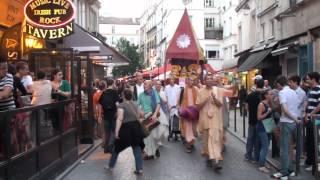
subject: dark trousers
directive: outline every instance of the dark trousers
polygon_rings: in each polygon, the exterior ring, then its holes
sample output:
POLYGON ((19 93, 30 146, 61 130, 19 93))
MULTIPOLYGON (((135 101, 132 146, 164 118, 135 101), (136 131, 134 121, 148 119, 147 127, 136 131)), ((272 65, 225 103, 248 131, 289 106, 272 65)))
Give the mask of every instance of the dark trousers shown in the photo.
POLYGON ((115 135, 116 120, 115 115, 115 111, 104 111, 104 123, 105 139, 104 152, 112 152, 114 147, 115 135))
POLYGON ((311 121, 309 121, 306 126, 306 138, 305 142, 306 150, 306 154, 307 158, 305 164, 308 165, 314 165, 315 161, 315 152, 314 136, 314 132, 313 125, 311 121))

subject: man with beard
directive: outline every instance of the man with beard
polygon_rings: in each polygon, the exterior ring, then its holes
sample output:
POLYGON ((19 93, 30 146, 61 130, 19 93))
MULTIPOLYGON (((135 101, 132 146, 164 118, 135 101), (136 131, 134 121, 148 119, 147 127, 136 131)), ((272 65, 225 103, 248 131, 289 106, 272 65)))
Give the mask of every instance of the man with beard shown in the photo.
MULTIPOLYGON (((150 117, 151 114, 152 121, 156 121, 157 119, 157 115, 160 111, 160 99, 157 93, 152 87, 152 82, 150 81, 145 81, 144 84, 144 92, 139 95, 138 99, 138 103, 145 115, 145 118, 150 117)), ((151 132, 149 136, 144 139, 145 147, 144 152, 145 150, 145 155, 144 159, 147 160, 154 159, 155 156, 159 157, 160 153, 158 147, 159 147, 158 143, 159 137, 157 137, 157 128, 156 128, 151 131, 151 132)))

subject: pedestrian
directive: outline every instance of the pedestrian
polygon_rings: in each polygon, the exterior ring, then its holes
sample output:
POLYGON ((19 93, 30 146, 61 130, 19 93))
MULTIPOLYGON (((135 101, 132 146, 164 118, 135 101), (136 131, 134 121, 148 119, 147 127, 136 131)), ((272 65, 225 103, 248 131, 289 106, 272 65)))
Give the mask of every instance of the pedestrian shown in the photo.
POLYGON ((290 156, 290 148, 292 139, 295 134, 296 130, 296 124, 300 123, 298 110, 299 102, 298 98, 297 93, 288 86, 288 82, 287 77, 281 76, 276 79, 277 88, 280 90, 279 95, 279 101, 281 106, 282 114, 281 112, 280 123, 280 159, 281 167, 280 171, 271 175, 272 178, 281 179, 288 179, 288 177, 294 175, 293 166, 290 156))
POLYGON ((99 102, 99 100, 102 94, 106 87, 106 83, 104 80, 100 81, 99 82, 97 85, 97 89, 93 96, 93 99, 94 115, 96 123, 96 135, 97 137, 101 137, 103 140, 102 146, 104 147, 104 141, 105 143, 104 136, 103 114, 103 110, 101 105, 99 102))
MULTIPOLYGON (((0 61, 0 111, 4 111, 11 110, 16 108, 15 105, 13 94, 13 77, 12 75, 8 73, 8 66, 6 61, 0 61)), ((12 154, 15 154, 19 152, 18 146, 17 135, 15 125, 14 127, 11 123, 11 136, 12 140, 10 145, 13 151, 12 154)), ((4 158, 5 147, 5 143, 3 141, 4 138, 0 138, 0 159, 4 158)), ((5 128, 4 130, 3 128, 5 127, 2 122, 0 133, 0 137, 4 137, 5 128)))
POLYGON ((269 82, 266 78, 266 80, 264 80, 264 89, 267 90, 271 90, 272 89, 270 85, 269 86, 269 82))
POLYGON ((156 81, 156 84, 155 89, 158 94, 158 95, 160 98, 160 113, 159 120, 160 124, 158 128, 157 129, 157 137, 159 137, 159 142, 157 143, 161 146, 163 144, 164 138, 165 140, 168 136, 169 132, 168 133, 169 127, 169 114, 167 100, 165 93, 163 89, 162 83, 160 81, 156 81))
POLYGON ((135 77, 135 81, 136 81, 134 85, 133 86, 133 100, 136 101, 137 101, 140 95, 140 94, 144 92, 144 83, 143 74, 139 72, 136 72, 135 77))
MULTIPOLYGON (((152 87, 152 82, 148 80, 144 82, 144 92, 139 95, 138 101, 138 105, 140 106, 144 113, 144 117, 147 118, 151 118, 153 122, 157 121, 160 114, 160 99, 157 93, 152 87)), ((160 155, 159 147, 158 140, 159 142, 159 137, 157 136, 157 132, 159 127, 155 127, 151 132, 149 136, 144 139, 145 146, 146 146, 144 150, 145 154, 144 159, 146 160, 150 160, 155 158, 155 156, 159 157, 160 155)))
POLYGON ((263 79, 259 78, 255 80, 255 87, 253 91, 247 96, 246 103, 246 109, 248 110, 249 116, 248 137, 247 136, 246 151, 245 158, 247 161, 254 162, 258 162, 259 158, 259 144, 258 135, 256 131, 256 126, 258 121, 257 118, 257 114, 258 106, 261 100, 261 92, 265 91, 263 90, 264 83, 263 79))
MULTIPOLYGON (((180 85, 175 84, 175 79, 172 75, 169 79, 169 83, 165 88, 165 92, 168 102, 168 106, 170 114, 174 111, 177 110, 178 110, 180 102, 179 103, 181 90, 179 86, 180 85)), ((184 135, 184 131, 183 126, 181 123, 184 123, 180 121, 181 135, 183 139, 184 135)), ((171 139, 173 135, 170 129, 169 139, 170 137, 171 139)), ((174 123, 170 122, 169 123, 171 124, 171 130, 173 126, 172 125, 174 123)), ((178 139, 177 134, 175 134, 175 138, 178 139)))
POLYGON ((22 83, 29 94, 31 94, 33 89, 32 87, 33 83, 32 77, 29 74, 29 68, 27 63, 23 61, 21 61, 16 63, 16 69, 17 73, 16 76, 20 77, 22 83))
POLYGON ((311 72, 306 76, 306 80, 308 83, 310 88, 308 94, 308 101, 305 119, 306 129, 306 137, 305 141, 306 147, 306 155, 307 157, 305 162, 306 168, 307 171, 311 171, 315 165, 315 158, 316 160, 315 152, 314 131, 312 119, 316 116, 320 116, 320 84, 319 86, 320 80, 320 76, 318 72, 311 72))
POLYGON ((243 113, 245 112, 244 109, 244 104, 247 97, 247 91, 244 86, 245 85, 241 85, 241 87, 239 91, 239 98, 240 112, 240 116, 246 115, 243 113))
MULTIPOLYGON (((186 152, 191 153, 194 149, 194 145, 196 138, 196 133, 197 135, 196 129, 198 121, 198 119, 194 120, 190 118, 186 118, 180 117, 182 119, 183 123, 181 123, 181 127, 183 125, 182 129, 184 129, 184 133, 186 152)), ((186 87, 185 87, 183 92, 182 97, 181 109, 184 109, 193 106, 195 107, 197 98, 197 94, 198 90, 193 84, 194 84, 194 81, 190 78, 186 78, 186 87)))
POLYGON ((260 144, 261 144, 259 155, 259 170, 265 173, 269 173, 269 171, 267 167, 266 166, 266 158, 268 153, 269 145, 270 139, 269 141, 269 136, 264 127, 263 122, 265 120, 272 117, 272 110, 270 105, 272 98, 272 94, 271 90, 266 90, 261 93, 261 101, 258 106, 257 118, 258 120, 256 128, 259 139, 260 144))
MULTIPOLYGON (((301 79, 300 78, 298 75, 294 75, 289 77, 289 84, 290 88, 294 90, 296 93, 297 94, 299 103, 298 104, 298 117, 299 119, 303 119, 304 118, 307 105, 307 98, 306 93, 300 86, 301 79)), ((303 149, 303 124, 301 123, 297 125, 297 132, 296 137, 297 137, 293 143, 290 153, 292 160, 296 159, 295 158, 293 151, 294 147, 294 142, 297 150, 296 153, 296 158, 299 159, 300 159, 303 149)))
POLYGON ((52 101, 51 97, 52 89, 52 85, 50 81, 45 78, 46 76, 44 72, 43 71, 39 71, 37 74, 37 78, 38 80, 33 83, 33 91, 31 104, 37 106, 35 105, 39 105, 50 104, 52 101))
POLYGON ((207 166, 213 166, 217 170, 222 169, 222 162, 223 158, 222 153, 224 143, 223 114, 223 105, 224 89, 216 86, 220 85, 217 77, 213 77, 209 72, 205 78, 205 82, 206 86, 199 90, 196 101, 196 104, 199 110, 199 120, 198 129, 201 134, 203 143, 202 154, 207 157, 207 166))
POLYGON ((135 169, 134 173, 138 175, 143 175, 143 168, 142 149, 144 148, 143 137, 143 133, 141 129, 140 120, 143 116, 143 112, 139 108, 132 100, 133 94, 130 89, 125 89, 123 92, 123 96, 124 102, 120 104, 117 109, 117 116, 115 134, 116 141, 115 142, 115 147, 108 165, 105 168, 112 171, 115 166, 118 158, 118 154, 128 147, 132 147, 133 153, 135 160, 136 171, 135 169))
MULTIPOLYGON (((71 86, 67 80, 63 80, 63 74, 61 70, 59 69, 53 69, 51 73, 52 94, 52 98, 54 102, 62 101, 67 100, 71 97, 71 86)), ((68 129, 71 125, 73 120, 72 115, 72 104, 69 104, 64 107, 65 111, 65 117, 63 120, 63 129, 68 129)), ((52 120, 52 126, 57 133, 60 129, 60 123, 59 125, 60 119, 58 109, 52 109, 52 113, 51 113, 53 117, 52 120)))
POLYGON ((106 82, 107 88, 103 92, 99 100, 99 102, 101 105, 103 110, 104 120, 105 141, 104 152, 107 153, 112 153, 114 146, 115 130, 116 122, 116 118, 117 106, 120 100, 118 94, 117 90, 114 89, 114 80, 112 79, 107 79, 106 82))

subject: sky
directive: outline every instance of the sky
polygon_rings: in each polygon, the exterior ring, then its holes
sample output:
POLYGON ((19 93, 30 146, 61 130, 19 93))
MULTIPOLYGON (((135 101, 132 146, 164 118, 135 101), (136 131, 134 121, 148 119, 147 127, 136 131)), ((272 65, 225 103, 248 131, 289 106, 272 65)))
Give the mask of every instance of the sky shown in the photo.
POLYGON ((100 15, 104 16, 123 17, 137 18, 141 16, 143 12, 144 8, 144 4, 145 0, 100 0, 101 4, 102 2, 102 7, 100 10, 100 15))

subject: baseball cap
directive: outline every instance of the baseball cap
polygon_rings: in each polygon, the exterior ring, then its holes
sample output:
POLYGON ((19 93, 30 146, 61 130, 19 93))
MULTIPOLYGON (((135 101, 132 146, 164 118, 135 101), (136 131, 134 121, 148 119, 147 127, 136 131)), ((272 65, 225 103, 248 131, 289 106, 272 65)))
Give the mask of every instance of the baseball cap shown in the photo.
POLYGON ((260 75, 256 75, 253 79, 252 77, 252 80, 259 80, 264 78, 260 75))

